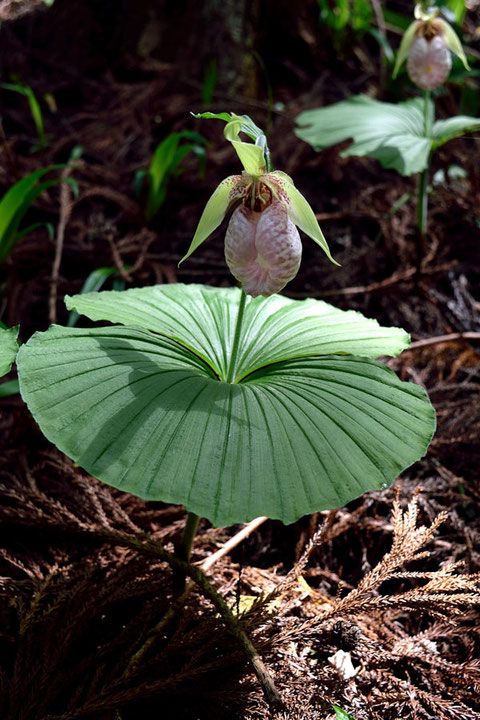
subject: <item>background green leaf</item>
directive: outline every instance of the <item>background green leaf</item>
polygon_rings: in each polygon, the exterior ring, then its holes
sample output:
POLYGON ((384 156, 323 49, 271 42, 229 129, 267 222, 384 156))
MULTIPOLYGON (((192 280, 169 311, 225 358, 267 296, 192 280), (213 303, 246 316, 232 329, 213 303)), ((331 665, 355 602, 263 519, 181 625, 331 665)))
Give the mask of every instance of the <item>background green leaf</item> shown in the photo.
MULTIPOLYGON (((342 158, 354 155, 371 157, 379 160, 384 167, 394 169, 402 175, 410 175, 426 168, 433 141, 423 136, 423 98, 416 98, 397 104, 381 102, 363 95, 359 95, 329 106, 300 113, 296 118, 297 126, 295 132, 298 137, 308 143, 317 151, 349 139, 353 140, 352 144, 340 154, 342 158)), ((433 118, 433 104, 430 100, 430 111, 433 118)))
POLYGON ((147 203, 145 213, 147 220, 151 220, 159 210, 165 201, 170 180, 174 175, 179 173, 181 164, 187 155, 192 151, 199 158, 200 170, 204 172, 205 162, 205 150, 204 146, 208 141, 200 134, 187 130, 168 135, 155 149, 148 171, 137 171, 135 183, 138 193, 142 180, 147 177, 149 182, 147 203), (190 140, 190 143, 182 144, 186 140, 190 140))
MULTIPOLYGON (((40 182, 43 176, 53 170, 66 168, 65 164, 59 164, 46 167, 32 173, 23 178, 12 186, 4 195, 0 201, 0 262, 3 262, 17 241, 26 234, 26 230, 19 232, 19 226, 33 202, 43 191, 60 182, 65 182, 70 185, 75 195, 78 194, 78 185, 73 178, 62 176, 40 182)), ((35 223, 30 226, 30 230, 39 225, 35 223)))
POLYGON ((9 397, 15 395, 19 393, 19 383, 17 379, 7 381, 0 384, 0 398, 5 397, 9 397))
POLYGON ((434 148, 443 144, 455 137, 459 137, 465 133, 471 132, 480 131, 480 118, 476 118, 467 116, 457 116, 444 120, 440 120, 435 122, 432 129, 433 143, 434 148))
POLYGON ((14 83, 0 83, 0 88, 8 90, 24 95, 27 99, 32 117, 35 125, 39 143, 39 148, 44 149, 47 143, 42 112, 40 105, 31 87, 24 83, 18 82, 14 83))
POLYGON ((17 354, 19 345, 17 341, 19 326, 9 328, 0 327, 0 376, 7 374, 9 372, 17 354))

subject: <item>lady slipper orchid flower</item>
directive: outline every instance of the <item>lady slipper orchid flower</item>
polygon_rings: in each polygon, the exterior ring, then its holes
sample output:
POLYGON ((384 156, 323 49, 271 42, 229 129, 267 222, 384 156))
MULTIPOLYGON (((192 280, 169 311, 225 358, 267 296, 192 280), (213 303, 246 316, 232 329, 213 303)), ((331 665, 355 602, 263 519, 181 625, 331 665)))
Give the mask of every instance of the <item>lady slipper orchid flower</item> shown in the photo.
POLYGON ((225 254, 227 265, 232 273, 242 285, 246 293, 255 297, 260 295, 269 296, 279 291, 296 276, 300 265, 302 248, 297 226, 313 239, 324 251, 332 262, 336 263, 331 256, 328 246, 311 207, 303 196, 295 187, 290 177, 281 171, 267 172, 265 156, 266 144, 264 135, 258 136, 255 144, 239 140, 239 133, 246 130, 245 119, 233 114, 224 131, 226 139, 231 142, 244 168, 241 175, 229 176, 220 183, 206 205, 187 253, 181 262, 186 259, 204 242, 221 223, 232 204, 241 199, 243 204, 235 210, 230 220, 225 238, 225 254))
POLYGON ((393 75, 396 76, 403 62, 407 59, 407 71, 411 80, 419 87, 425 90, 431 90, 444 83, 449 75, 452 63, 450 51, 458 56, 468 71, 469 67, 467 60, 459 39, 450 25, 438 17, 438 8, 425 12, 418 4, 415 9, 415 22, 410 25, 403 36, 397 57, 393 75))

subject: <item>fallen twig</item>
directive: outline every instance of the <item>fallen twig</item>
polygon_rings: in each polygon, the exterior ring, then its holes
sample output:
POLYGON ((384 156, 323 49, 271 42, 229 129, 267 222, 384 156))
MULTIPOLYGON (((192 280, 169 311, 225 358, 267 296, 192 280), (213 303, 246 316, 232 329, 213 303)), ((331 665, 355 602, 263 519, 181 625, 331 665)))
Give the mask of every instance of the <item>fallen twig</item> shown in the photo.
MULTIPOLYGON (((57 294, 59 273, 63 250, 65 232, 73 207, 71 200, 71 190, 66 182, 62 182, 60 190, 60 212, 59 221, 57 229, 55 254, 52 269, 49 300, 49 319, 52 324, 56 322, 57 316, 56 303, 57 305, 57 294)), ((72 169, 70 166, 63 170, 62 175, 63 178, 68 177, 72 169)))
POLYGON ((408 350, 421 348, 428 346, 452 341, 465 339, 466 340, 480 340, 480 332, 467 331, 469 332, 463 332, 451 333, 446 335, 430 337, 431 338, 424 338, 414 342, 409 346, 408 350))

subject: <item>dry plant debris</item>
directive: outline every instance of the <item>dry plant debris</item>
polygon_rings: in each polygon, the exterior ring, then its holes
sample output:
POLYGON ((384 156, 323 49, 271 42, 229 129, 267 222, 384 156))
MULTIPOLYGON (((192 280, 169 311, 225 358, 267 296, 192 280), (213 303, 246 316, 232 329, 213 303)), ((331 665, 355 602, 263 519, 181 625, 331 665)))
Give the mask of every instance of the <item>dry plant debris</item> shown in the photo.
POLYGON ((4 21, 7 20, 15 20, 35 10, 44 5, 43 0, 2 0, 0 8, 0 20, 4 21))
MULTIPOLYGON (((24 478, 3 478, 1 520, 7 532, 2 553, 1 610, 4 622, 1 700, 2 716, 7 720, 72 720, 85 717, 130 720, 143 705, 151 712, 160 705, 181 718, 238 717, 248 719, 275 717, 279 719, 332 717, 332 703, 341 706, 360 720, 382 718, 475 720, 480 714, 477 700, 480 639, 474 609, 480 604, 479 573, 464 574, 459 560, 437 561, 446 548, 437 531, 451 521, 443 511, 428 524, 419 524, 419 514, 426 515, 421 495, 416 494, 404 510, 397 495, 391 520, 372 517, 372 509, 390 503, 386 492, 352 510, 331 511, 326 518, 319 514, 321 525, 292 569, 244 567, 239 577, 237 564, 223 557, 211 580, 234 609, 244 595, 252 598, 239 620, 263 655, 285 703, 273 716, 241 650, 233 644, 220 618, 196 590, 177 611, 131 674, 127 673, 131 658, 172 603, 169 567, 153 551, 141 548, 145 532, 169 546, 182 524, 175 508, 164 507, 167 528, 162 526, 162 511, 155 512, 143 502, 107 488, 60 460, 56 454, 44 456, 44 468, 57 479, 47 492, 35 478, 41 468, 25 469, 24 478), (323 562, 363 522, 362 533, 370 534, 373 526, 386 550, 355 584, 348 577, 352 572, 323 562), (351 589, 345 594, 332 591, 336 581, 351 589), (386 549, 387 537, 393 532, 390 550, 386 549)), ((208 557, 223 531, 205 530, 198 539, 196 560, 208 557)))

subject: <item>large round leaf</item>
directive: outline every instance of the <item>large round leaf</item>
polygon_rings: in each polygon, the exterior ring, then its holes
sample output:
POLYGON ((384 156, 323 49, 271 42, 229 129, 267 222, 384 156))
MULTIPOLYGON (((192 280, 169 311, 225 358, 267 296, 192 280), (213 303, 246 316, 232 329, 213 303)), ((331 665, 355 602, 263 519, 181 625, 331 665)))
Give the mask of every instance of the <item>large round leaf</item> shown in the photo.
MULTIPOLYGON (((216 525, 227 525, 264 515, 290 522, 312 511, 340 506, 368 490, 384 487, 402 470, 424 454, 433 433, 435 415, 423 388, 400 381, 387 367, 370 359, 343 355, 302 357, 262 365, 261 369, 243 367, 243 381, 231 384, 220 381, 212 365, 178 342, 141 328, 122 326, 85 330, 52 326, 46 333, 37 333, 20 350, 17 360, 22 395, 46 436, 92 475, 118 488, 149 499, 185 504, 187 509, 210 519, 216 525)), ((198 308, 197 318, 206 310, 198 308)))
MULTIPOLYGON (((342 311, 324 302, 312 299, 297 301, 277 295, 266 298, 248 298, 243 322, 235 376, 237 381, 255 369, 271 363, 298 357, 339 353, 355 354, 375 358, 381 355, 395 356, 408 346, 410 341, 408 334, 399 328, 384 327, 354 311, 342 311)), ((235 329, 241 290, 237 288, 218 288, 202 285, 171 284, 117 292, 111 291, 66 297, 66 306, 94 320, 103 320, 132 326, 136 325, 174 339, 192 350, 209 364, 221 379, 226 378, 235 329)))

